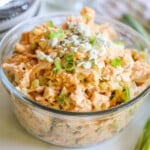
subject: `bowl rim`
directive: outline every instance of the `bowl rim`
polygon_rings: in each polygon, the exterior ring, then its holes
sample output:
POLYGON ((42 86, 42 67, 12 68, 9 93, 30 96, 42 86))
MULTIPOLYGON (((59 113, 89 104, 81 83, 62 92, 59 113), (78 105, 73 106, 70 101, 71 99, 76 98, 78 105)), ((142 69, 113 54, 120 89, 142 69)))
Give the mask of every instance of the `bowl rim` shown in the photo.
MULTIPOLYGON (((104 110, 97 111, 91 112, 73 112, 65 111, 57 109, 51 108, 52 107, 47 107, 38 103, 33 100, 32 100, 16 89, 13 85, 8 79, 4 72, 2 65, 2 55, 3 51, 1 48, 3 44, 9 35, 19 28, 26 24, 32 20, 32 22, 40 19, 54 17, 66 17, 71 15, 75 15, 78 13, 66 12, 61 12, 57 13, 53 13, 43 16, 39 16, 33 17, 22 22, 17 25, 7 32, 4 36, 0 42, 0 79, 2 84, 3 82, 3 86, 9 91, 11 95, 14 95, 18 97, 20 101, 23 101, 28 104, 39 109, 47 112, 56 114, 64 116, 81 117, 99 117, 105 115, 112 114, 116 112, 120 111, 131 106, 137 102, 147 94, 150 90, 150 84, 145 90, 144 88, 143 92, 138 95, 134 98, 127 102, 111 108, 104 110)), ((126 25, 121 22, 116 20, 109 17, 103 16, 97 16, 98 18, 102 18, 105 20, 109 21, 114 24, 117 25, 122 26, 122 27, 127 29, 129 32, 130 33, 134 34, 135 36, 139 38, 146 43, 146 44, 149 50, 150 48, 150 44, 138 33, 130 27, 126 25)))

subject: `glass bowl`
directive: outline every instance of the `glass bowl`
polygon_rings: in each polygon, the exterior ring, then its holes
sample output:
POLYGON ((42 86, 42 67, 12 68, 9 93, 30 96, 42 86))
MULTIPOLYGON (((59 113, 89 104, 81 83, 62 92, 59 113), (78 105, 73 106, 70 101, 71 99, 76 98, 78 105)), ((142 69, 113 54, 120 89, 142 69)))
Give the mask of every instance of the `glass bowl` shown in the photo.
MULTIPOLYGON (((17 90, 10 82, 5 74, 5 72, 2 67, 2 65, 6 60, 6 58, 12 55, 14 42, 15 44, 19 39, 22 32, 31 30, 35 25, 43 23, 45 21, 52 20, 55 24, 60 25, 65 19, 69 14, 65 13, 63 14, 55 14, 43 17, 37 18, 33 18, 16 26, 5 35, 1 42, 0 49, 0 61, 1 65, 0 72, 0 77, 2 82, 9 94, 13 110, 18 120, 23 127, 30 133, 36 137, 40 139, 49 143, 61 146, 70 147, 83 147, 95 144, 101 142, 114 136, 126 126, 132 118, 134 113, 137 109, 141 103, 144 96, 149 92, 150 86, 149 86, 135 98, 128 102, 107 110, 94 112, 67 112, 50 108, 43 106, 28 98, 17 90)), ((103 23, 108 22, 115 30, 118 34, 119 39, 124 41, 125 45, 132 48, 140 49, 143 44, 148 50, 150 47, 146 41, 137 33, 127 26, 119 22, 113 20, 109 18, 97 16, 95 21, 98 23, 103 23)), ((148 53, 149 56, 149 50, 148 53)))
POLYGON ((47 3, 52 7, 67 10, 65 9, 70 10, 78 10, 82 9, 82 8, 86 3, 87 0, 67 0, 69 1, 63 0, 46 0, 47 3))

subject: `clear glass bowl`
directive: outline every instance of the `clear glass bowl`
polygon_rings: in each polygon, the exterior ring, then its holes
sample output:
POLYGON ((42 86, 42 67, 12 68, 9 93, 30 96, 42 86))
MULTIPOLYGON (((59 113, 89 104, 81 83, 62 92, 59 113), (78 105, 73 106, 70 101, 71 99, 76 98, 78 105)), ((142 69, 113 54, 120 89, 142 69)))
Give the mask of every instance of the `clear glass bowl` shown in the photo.
POLYGON ((88 0, 46 0, 47 3, 52 7, 67 10, 65 9, 70 10, 78 10, 82 9, 82 7, 86 5, 86 1, 88 0))
MULTIPOLYGON (((126 126, 133 116, 134 113, 142 101, 143 97, 149 92, 150 86, 145 89, 142 93, 132 100, 128 102, 113 108, 107 110, 94 112, 67 112, 59 110, 56 110, 52 108, 48 108, 37 103, 28 98, 18 91, 8 80, 2 67, 2 65, 6 60, 7 57, 11 56, 13 50, 13 46, 15 42, 19 39, 22 32, 31 30, 34 26, 48 20, 52 20, 55 24, 60 25, 65 19, 69 14, 67 13, 65 14, 55 14, 48 16, 38 18, 34 18, 18 25, 7 33, 1 42, 0 49, 0 61, 1 65, 0 72, 0 77, 2 82, 9 94, 11 103, 15 114, 20 123, 28 132, 32 134, 36 137, 44 141, 61 146, 70 147, 82 147, 92 145, 98 143, 107 139, 113 136, 123 129, 126 126)), ((150 47, 146 41, 138 34, 130 28, 120 23, 108 18, 97 16, 95 21, 98 23, 103 23, 108 22, 116 31, 118 33, 119 39, 124 41, 126 46, 139 49, 141 48, 141 45, 143 45, 149 49, 150 47)))

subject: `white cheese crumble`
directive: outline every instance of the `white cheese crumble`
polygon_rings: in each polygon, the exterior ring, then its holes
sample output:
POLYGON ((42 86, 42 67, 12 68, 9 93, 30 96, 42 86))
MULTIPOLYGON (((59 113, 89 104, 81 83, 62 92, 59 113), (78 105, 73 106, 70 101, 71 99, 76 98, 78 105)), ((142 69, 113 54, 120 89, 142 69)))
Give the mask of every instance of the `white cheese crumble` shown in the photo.
POLYGON ((106 54, 106 48, 102 46, 103 47, 99 48, 98 52, 99 56, 105 56, 106 54))
POLYGON ((53 59, 49 57, 44 58, 50 63, 53 63, 53 59))
POLYGON ((98 51, 96 49, 92 49, 90 52, 89 59, 92 60, 92 59, 97 60, 98 56, 98 51))
POLYGON ((92 66, 91 62, 89 61, 82 61, 84 62, 80 62, 78 65, 78 66, 82 66, 86 69, 90 69, 92 66))
POLYGON ((71 50, 75 52, 77 52, 78 48, 76 47, 71 47, 71 50))
POLYGON ((52 52, 48 55, 52 58, 54 58, 58 55, 57 54, 56 52, 52 52))
POLYGON ((85 37, 91 37, 92 36, 92 32, 91 32, 90 28, 87 27, 85 31, 85 35, 84 33, 85 37))
POLYGON ((63 50, 58 51, 60 52, 60 57, 62 57, 65 53, 65 51, 63 50))
POLYGON ((80 41, 78 40, 74 40, 73 43, 75 46, 79 46, 80 45, 80 41))
POLYGON ((83 66, 85 69, 90 69, 92 65, 90 61, 88 61, 84 63, 83 66))
POLYGON ((92 49, 92 45, 90 43, 86 42, 87 43, 80 44, 80 50, 87 51, 91 50, 92 49))
POLYGON ((124 68, 130 69, 128 68, 132 68, 134 64, 134 60, 131 58, 133 57, 128 54, 124 55, 124 58, 123 58, 125 62, 126 66, 125 64, 124 68))
POLYGON ((62 60, 58 57, 56 57, 55 60, 56 61, 60 62, 62 60))
POLYGON ((52 40, 51 38, 51 46, 54 47, 58 44, 58 39, 57 38, 53 38, 52 40))
POLYGON ((77 27, 77 31, 82 34, 85 32, 86 27, 84 23, 79 23, 77 27))
POLYGON ((36 51, 37 56, 40 60, 44 60, 46 56, 42 51, 36 51))
POLYGON ((67 22, 68 26, 69 29, 73 29, 75 25, 74 22, 67 22))
POLYGON ((41 51, 37 50, 39 51, 36 51, 37 57, 41 60, 46 60, 50 63, 53 63, 53 60, 50 55, 47 55, 41 51))
POLYGON ((84 37, 88 37, 92 36, 92 32, 91 32, 90 28, 86 27, 87 26, 83 23, 76 24, 72 22, 68 22, 67 25, 68 23, 68 28, 72 30, 74 30, 72 31, 76 34, 81 33, 79 34, 86 36, 84 37))
POLYGON ((70 39, 73 40, 73 41, 78 39, 79 37, 76 35, 72 35, 70 39))
POLYGON ((124 69, 120 66, 116 67, 118 68, 113 68, 115 69, 114 74, 116 76, 122 74, 124 69))
POLYGON ((80 44, 80 42, 77 35, 72 35, 70 38, 70 44, 72 41, 75 46, 79 46, 80 44))
POLYGON ((108 38, 100 33, 98 33, 96 37, 98 42, 96 42, 100 44, 98 45, 101 45, 106 48, 110 48, 111 44, 111 43, 108 38))
POLYGON ((66 46, 65 48, 64 48, 59 51, 60 53, 60 57, 61 57, 65 54, 68 49, 66 46))
POLYGON ((40 39, 40 41, 45 41, 45 38, 42 36, 40 39))

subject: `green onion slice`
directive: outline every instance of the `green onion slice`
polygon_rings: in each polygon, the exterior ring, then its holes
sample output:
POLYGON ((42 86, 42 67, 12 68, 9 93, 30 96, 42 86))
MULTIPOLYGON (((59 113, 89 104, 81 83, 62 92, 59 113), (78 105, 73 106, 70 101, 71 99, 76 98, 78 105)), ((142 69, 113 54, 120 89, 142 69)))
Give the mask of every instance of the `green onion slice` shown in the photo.
POLYGON ((68 72, 72 72, 75 68, 75 63, 73 62, 65 62, 64 65, 65 70, 68 72))
POLYGON ((66 56, 65 59, 67 62, 70 62, 74 60, 74 52, 71 52, 70 55, 66 56))
POLYGON ((59 103, 62 104, 64 103, 66 96, 66 92, 65 94, 64 90, 62 90, 58 98, 59 103))
POLYGON ((60 71, 62 69, 61 66, 60 61, 55 61, 54 63, 56 70, 56 71, 60 71))
POLYGON ((122 98, 125 102, 130 100, 130 90, 128 86, 125 86, 123 89, 121 97, 122 97, 122 98))
POLYGON ((64 35, 64 30, 63 29, 59 29, 55 31, 54 31, 49 34, 49 38, 51 39, 56 38, 60 39, 64 37, 65 33, 64 35))
POLYGON ((72 53, 66 57, 65 60, 64 67, 67 72, 72 72, 75 68, 74 56, 74 52, 70 52, 72 53))
POLYGON ((111 63, 111 64, 113 67, 117 67, 121 66, 121 59, 118 57, 117 57, 113 59, 111 63))
POLYGON ((93 38, 90 39, 90 44, 94 47, 96 43, 96 36, 95 35, 91 37, 93 38))
POLYGON ((53 29, 54 25, 53 23, 50 19, 50 21, 47 22, 49 23, 47 23, 49 27, 52 27, 53 29))

